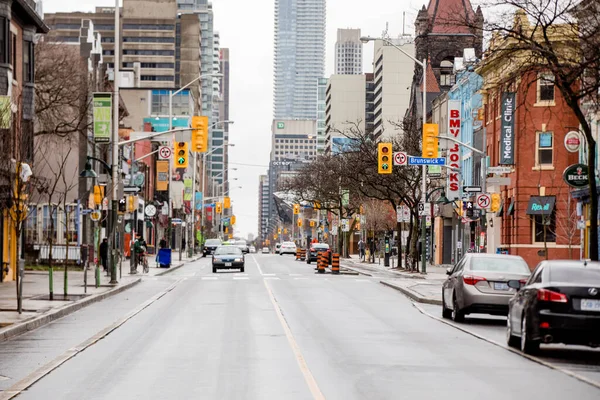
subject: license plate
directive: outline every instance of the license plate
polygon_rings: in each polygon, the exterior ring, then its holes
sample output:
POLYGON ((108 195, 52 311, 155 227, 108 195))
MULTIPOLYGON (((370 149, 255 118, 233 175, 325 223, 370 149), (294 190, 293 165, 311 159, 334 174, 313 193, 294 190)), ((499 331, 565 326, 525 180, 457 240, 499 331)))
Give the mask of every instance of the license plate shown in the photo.
POLYGON ((600 300, 588 299, 581 299, 581 310, 584 311, 591 311, 600 312, 600 300))
POLYGON ((506 283, 498 282, 494 282, 494 290, 500 290, 505 291, 509 290, 508 284, 506 283))
POLYGON ((225 264, 226 267, 231 267, 232 265, 232 263, 230 262, 226 263, 225 264))

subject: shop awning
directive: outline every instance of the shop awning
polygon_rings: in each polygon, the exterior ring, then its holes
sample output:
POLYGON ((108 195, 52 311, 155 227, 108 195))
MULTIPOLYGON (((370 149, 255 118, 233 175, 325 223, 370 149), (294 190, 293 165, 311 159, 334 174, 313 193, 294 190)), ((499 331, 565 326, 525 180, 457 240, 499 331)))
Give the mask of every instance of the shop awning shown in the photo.
POLYGON ((553 212, 555 204, 555 196, 531 196, 528 205, 526 213, 528 215, 549 215, 553 212))
POLYGON ((508 216, 512 216, 514 213, 515 204, 515 200, 516 199, 512 198, 510 204, 508 208, 507 213, 508 216))

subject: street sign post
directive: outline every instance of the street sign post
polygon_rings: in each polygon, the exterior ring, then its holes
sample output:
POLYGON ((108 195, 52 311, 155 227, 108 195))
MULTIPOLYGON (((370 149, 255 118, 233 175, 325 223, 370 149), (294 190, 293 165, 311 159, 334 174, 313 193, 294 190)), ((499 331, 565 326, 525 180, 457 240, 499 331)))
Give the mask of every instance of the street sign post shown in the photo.
POLYGON ((477 196, 476 201, 477 208, 482 209, 487 209, 490 207, 491 201, 490 195, 485 193, 482 193, 477 196))
POLYGON ((512 167, 502 166, 495 166, 493 167, 487 167, 487 168, 486 172, 489 174, 507 174, 512 172, 512 167))
POLYGON ((159 159, 163 160, 168 159, 171 157, 172 153, 172 151, 170 147, 168 146, 160 146, 158 154, 159 154, 159 159))
POLYGON ((441 157, 435 158, 429 158, 417 157, 409 156, 408 159, 408 164, 411 165, 445 165, 445 158, 441 157))
POLYGON ((501 186, 510 185, 511 183, 511 178, 497 177, 490 177, 492 178, 487 178, 486 181, 487 185, 497 185, 501 186))
POLYGON ((393 156, 393 164, 399 166, 403 166, 407 165, 408 161, 408 157, 406 152, 395 152, 393 156))
POLYGON ((418 212, 420 217, 426 216, 430 216, 431 214, 431 208, 430 203, 419 203, 418 206, 418 212))

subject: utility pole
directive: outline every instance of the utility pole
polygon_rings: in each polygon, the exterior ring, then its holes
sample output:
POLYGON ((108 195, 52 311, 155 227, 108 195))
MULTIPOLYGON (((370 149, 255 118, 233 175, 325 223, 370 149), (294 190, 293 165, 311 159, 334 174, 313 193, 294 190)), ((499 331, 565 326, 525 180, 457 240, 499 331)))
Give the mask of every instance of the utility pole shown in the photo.
POLYGON ((119 89, 120 41, 120 13, 119 0, 115 0, 115 15, 114 20, 115 24, 114 45, 114 69, 113 120, 112 143, 112 193, 110 226, 111 230, 111 254, 110 261, 111 277, 110 284, 117 284, 116 254, 117 250, 116 243, 116 236, 117 232, 116 227, 117 222, 118 196, 119 160, 119 89))

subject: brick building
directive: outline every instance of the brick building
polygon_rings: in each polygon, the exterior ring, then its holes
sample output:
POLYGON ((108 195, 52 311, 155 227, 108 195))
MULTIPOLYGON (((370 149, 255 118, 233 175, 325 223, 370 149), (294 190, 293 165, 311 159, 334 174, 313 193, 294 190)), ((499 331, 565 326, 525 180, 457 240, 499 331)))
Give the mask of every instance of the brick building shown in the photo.
MULTIPOLYGON (((555 88, 553 75, 547 72, 542 65, 532 64, 526 53, 512 54, 509 58, 499 50, 507 44, 495 37, 490 47, 490 53, 478 71, 483 78, 484 126, 487 134, 486 147, 490 166, 510 166, 513 172, 502 176, 510 178, 510 185, 488 185, 488 192, 501 194, 502 204, 500 211, 494 214, 487 214, 487 252, 503 252, 522 256, 533 269, 542 259, 580 258, 580 235, 576 225, 576 202, 571 199, 569 186, 562 180, 563 171, 569 166, 578 162, 578 154, 568 152, 563 144, 566 133, 578 127, 577 119, 565 103, 559 91, 555 88)), ((530 29, 526 17, 519 20, 524 29, 530 29)), ((563 33, 558 25, 555 40, 561 40, 563 33)))

